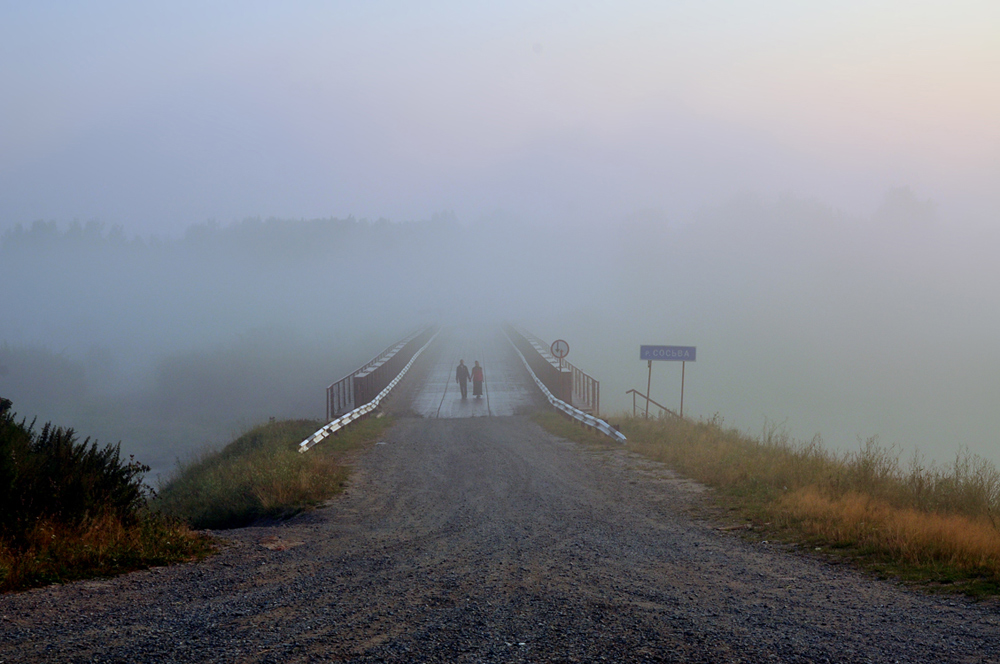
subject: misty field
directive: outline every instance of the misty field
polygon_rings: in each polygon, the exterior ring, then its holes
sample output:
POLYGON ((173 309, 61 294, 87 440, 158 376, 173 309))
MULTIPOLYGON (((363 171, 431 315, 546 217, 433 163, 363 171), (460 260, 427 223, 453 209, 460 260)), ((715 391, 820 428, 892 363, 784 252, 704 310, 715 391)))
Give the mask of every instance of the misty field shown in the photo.
POLYGON ((819 437, 807 442, 794 442, 780 427, 768 426, 758 437, 725 428, 719 420, 644 419, 627 417, 616 420, 629 438, 628 448, 660 461, 679 472, 715 488, 720 499, 754 530, 760 529, 819 549, 846 554, 884 575, 916 582, 953 585, 970 594, 995 594, 1000 588, 1000 471, 991 463, 966 451, 960 452, 952 465, 929 464, 916 454, 903 461, 897 448, 881 446, 875 438, 864 441, 854 453, 838 454, 825 449, 819 437))

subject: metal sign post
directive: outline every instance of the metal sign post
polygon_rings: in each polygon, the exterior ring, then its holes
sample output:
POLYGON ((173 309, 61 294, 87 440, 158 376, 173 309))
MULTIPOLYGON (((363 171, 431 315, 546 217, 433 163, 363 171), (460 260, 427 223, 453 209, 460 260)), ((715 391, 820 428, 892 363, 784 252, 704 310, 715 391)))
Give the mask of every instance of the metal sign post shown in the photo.
POLYGON ((682 361, 682 381, 681 385, 680 406, 679 413, 682 419, 683 418, 684 408, 684 389, 686 361, 682 361))
POLYGON ((647 383, 647 393, 646 418, 648 418, 651 384, 651 369, 653 361, 682 361, 681 399, 680 404, 680 416, 683 417, 684 397, 684 389, 686 366, 687 361, 696 361, 696 347, 675 346, 640 345, 640 359, 647 360, 649 372, 647 383))
POLYGON ((646 402, 645 418, 648 419, 651 385, 651 376, 652 360, 648 360, 648 378, 647 383, 646 402))
POLYGON ((550 349, 551 354, 559 359, 560 363, 559 367, 561 372, 563 368, 563 359, 568 355, 569 349, 568 343, 564 340, 558 339, 551 344, 550 349))

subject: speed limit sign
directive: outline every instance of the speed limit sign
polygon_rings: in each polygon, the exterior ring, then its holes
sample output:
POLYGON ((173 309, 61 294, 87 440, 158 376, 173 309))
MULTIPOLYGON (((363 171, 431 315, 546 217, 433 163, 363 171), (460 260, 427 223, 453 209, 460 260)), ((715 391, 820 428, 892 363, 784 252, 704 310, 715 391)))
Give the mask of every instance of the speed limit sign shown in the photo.
POLYGON ((552 355, 560 360, 566 357, 569 352, 569 344, 564 340, 559 339, 552 343, 550 349, 552 355))

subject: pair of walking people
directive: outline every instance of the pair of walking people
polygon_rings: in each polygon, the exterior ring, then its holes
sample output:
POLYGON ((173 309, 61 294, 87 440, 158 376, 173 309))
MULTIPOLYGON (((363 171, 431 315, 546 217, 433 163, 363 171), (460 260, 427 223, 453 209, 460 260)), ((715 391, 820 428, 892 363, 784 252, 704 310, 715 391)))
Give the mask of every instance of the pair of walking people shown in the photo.
POLYGON ((475 361, 470 373, 469 368, 464 364, 464 360, 460 360, 456 372, 456 382, 459 384, 463 401, 467 396, 467 384, 471 378, 473 385, 473 396, 477 397, 481 397, 484 380, 484 372, 478 361, 475 361))

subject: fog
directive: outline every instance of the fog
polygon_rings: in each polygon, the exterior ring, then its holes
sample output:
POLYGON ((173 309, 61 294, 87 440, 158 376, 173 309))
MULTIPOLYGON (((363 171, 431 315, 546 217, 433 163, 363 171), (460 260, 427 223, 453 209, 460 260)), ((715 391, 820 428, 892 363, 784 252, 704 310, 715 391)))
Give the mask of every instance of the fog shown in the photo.
MULTIPOLYGON (((946 461, 962 446, 997 461, 1000 298, 995 292, 1000 202, 1000 10, 994 2, 842 4, 824 9, 781 3, 506 3, 502 9, 440 2, 418 9, 381 1, 350 9, 326 4, 174 3, 153 9, 106 1, 81 7, 4 5, 0 12, 0 390, 23 416, 54 420, 134 452, 158 471, 267 417, 322 417, 323 388, 420 323, 513 320, 547 339, 568 339, 571 361, 600 378, 605 412, 632 406, 624 391, 645 388, 646 365, 637 358, 639 344, 695 345, 699 359, 686 370, 685 413, 753 431, 775 421, 801 439, 820 434, 830 447, 847 451, 869 436, 946 461)), ((664 361, 653 366, 653 399, 679 406, 680 368, 664 361)))

